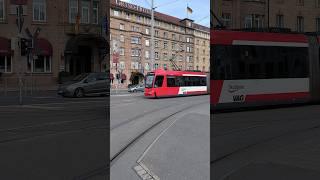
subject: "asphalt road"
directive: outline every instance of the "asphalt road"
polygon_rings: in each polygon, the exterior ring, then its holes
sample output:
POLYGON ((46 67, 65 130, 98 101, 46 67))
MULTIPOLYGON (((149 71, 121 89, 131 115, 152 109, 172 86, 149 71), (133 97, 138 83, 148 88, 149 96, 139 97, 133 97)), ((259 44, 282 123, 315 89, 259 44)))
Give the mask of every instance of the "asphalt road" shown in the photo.
POLYGON ((292 180, 305 179, 312 180, 320 179, 320 106, 318 105, 307 106, 251 111, 214 114, 211 118, 211 179, 218 180, 240 180, 244 179, 249 180, 289 179, 292 180))
POLYGON ((209 102, 209 96, 197 96, 173 98, 153 99, 148 99, 144 98, 142 93, 134 93, 130 95, 120 95, 111 97, 111 108, 110 112, 111 120, 110 124, 111 132, 110 136, 111 140, 110 154, 111 160, 111 179, 120 180, 124 179, 137 180, 145 178, 154 179, 173 179, 177 180, 188 179, 206 180, 210 179, 209 175, 210 167, 209 159, 210 151, 209 102))
POLYGON ((107 119, 108 113, 107 108, 108 97, 90 97, 77 99, 71 98, 62 98, 51 93, 47 93, 39 96, 24 97, 24 105, 18 105, 18 98, 10 95, 0 97, 0 179, 27 179, 40 180, 47 179, 51 180, 88 179, 97 179, 106 180, 108 175, 107 166, 109 159, 109 127, 107 119))

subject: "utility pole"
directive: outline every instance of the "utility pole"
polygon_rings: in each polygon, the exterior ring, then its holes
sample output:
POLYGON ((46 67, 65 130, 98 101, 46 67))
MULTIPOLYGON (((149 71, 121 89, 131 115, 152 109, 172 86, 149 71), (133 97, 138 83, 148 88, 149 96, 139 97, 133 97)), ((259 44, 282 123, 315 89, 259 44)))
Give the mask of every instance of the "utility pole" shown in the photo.
POLYGON ((17 4, 16 8, 17 16, 16 22, 18 29, 17 41, 18 41, 17 45, 18 45, 16 49, 18 50, 16 58, 16 62, 20 63, 19 64, 19 69, 18 73, 19 83, 19 103, 21 106, 23 102, 22 99, 22 90, 23 86, 22 77, 22 67, 21 52, 21 48, 22 46, 21 41, 22 35, 21 31, 23 26, 24 20, 22 16, 23 16, 23 8, 22 4, 17 4))
POLYGON ((152 70, 156 69, 154 68, 155 60, 155 50, 154 52, 155 47, 154 32, 155 34, 154 25, 154 0, 151 0, 151 52, 150 50, 151 56, 151 70, 152 70))
POLYGON ((268 5, 267 3, 268 8, 267 6, 268 10, 268 14, 267 12, 268 16, 268 30, 270 27, 270 0, 268 0, 268 5))

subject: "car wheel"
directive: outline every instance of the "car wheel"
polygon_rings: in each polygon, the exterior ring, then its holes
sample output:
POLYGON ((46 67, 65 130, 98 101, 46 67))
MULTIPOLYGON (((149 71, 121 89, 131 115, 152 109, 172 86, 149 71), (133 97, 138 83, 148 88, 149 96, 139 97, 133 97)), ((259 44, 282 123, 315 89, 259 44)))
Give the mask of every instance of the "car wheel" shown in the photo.
POLYGON ((82 88, 77 88, 74 93, 74 97, 79 97, 77 98, 82 97, 84 96, 84 92, 82 88))

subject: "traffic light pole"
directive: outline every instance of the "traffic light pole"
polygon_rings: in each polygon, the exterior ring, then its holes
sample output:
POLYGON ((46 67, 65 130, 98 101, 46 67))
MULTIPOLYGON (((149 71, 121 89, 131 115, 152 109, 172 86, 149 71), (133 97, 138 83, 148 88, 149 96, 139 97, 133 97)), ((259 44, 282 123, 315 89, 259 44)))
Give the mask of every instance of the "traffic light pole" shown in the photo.
POLYGON ((21 41, 22 35, 21 31, 23 24, 22 13, 22 5, 18 5, 20 6, 17 6, 17 18, 18 34, 18 38, 17 36, 18 44, 17 42, 18 47, 16 48, 18 51, 16 57, 16 62, 20 63, 19 64, 18 79, 19 77, 19 104, 21 105, 23 104, 22 95, 22 85, 23 87, 22 78, 22 69, 21 52, 21 48, 22 46, 21 41))

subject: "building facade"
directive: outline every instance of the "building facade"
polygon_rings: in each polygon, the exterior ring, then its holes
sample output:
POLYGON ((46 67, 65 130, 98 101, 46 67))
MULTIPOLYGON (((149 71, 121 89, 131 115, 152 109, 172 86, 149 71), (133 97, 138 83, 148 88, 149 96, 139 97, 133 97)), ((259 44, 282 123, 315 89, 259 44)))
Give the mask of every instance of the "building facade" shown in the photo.
POLYGON ((5 79, 7 85, 15 87, 17 78, 20 74, 23 78, 25 87, 31 83, 39 87, 55 87, 59 79, 63 74, 70 77, 83 73, 101 71, 107 71, 109 63, 107 63, 109 46, 107 41, 108 29, 103 27, 107 24, 109 3, 103 0, 27 0, 22 7, 22 11, 23 24, 20 34, 16 23, 17 17, 17 6, 10 0, 0 0, 0 69, 2 81, 5 79), (20 39, 33 39, 33 46, 23 54, 19 48, 22 44, 20 39), (29 81, 32 76, 32 82, 29 81))
MULTIPOLYGON (((111 53, 110 64, 111 78, 114 77, 114 85, 121 84, 124 88, 129 84, 136 84, 142 82, 145 74, 151 70, 151 11, 145 8, 118 0, 112 0, 110 12, 110 49, 111 53)), ((154 68, 159 68, 171 70, 174 68, 170 60, 171 58, 179 68, 183 70, 196 70, 209 71, 209 28, 196 24, 190 19, 181 19, 157 12, 155 12, 155 53, 154 68)))
MULTIPOLYGON (((320 0, 214 0, 212 4, 214 13, 216 14, 227 28, 235 29, 244 28, 252 28, 271 27, 288 28, 292 31, 303 32, 320 32, 320 0)), ((217 25, 217 21, 213 18, 213 26, 217 25)))

